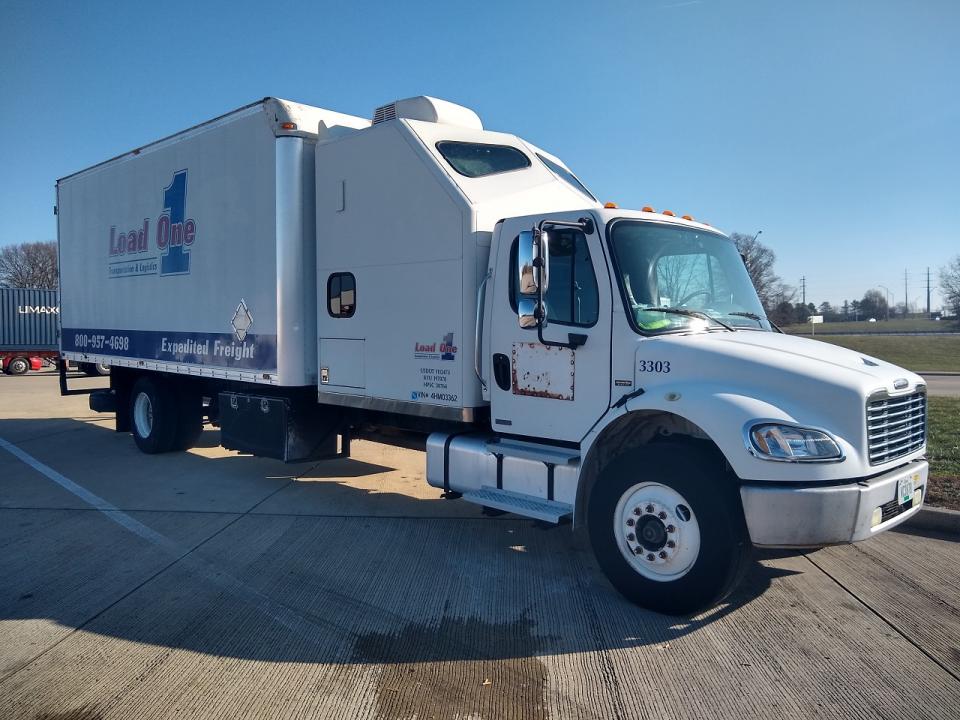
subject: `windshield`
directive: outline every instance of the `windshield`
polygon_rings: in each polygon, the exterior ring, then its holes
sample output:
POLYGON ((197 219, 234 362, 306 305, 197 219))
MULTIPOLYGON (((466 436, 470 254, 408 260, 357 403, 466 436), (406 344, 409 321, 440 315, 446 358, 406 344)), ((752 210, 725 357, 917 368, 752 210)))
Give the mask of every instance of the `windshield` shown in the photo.
POLYGON ((619 221, 612 228, 611 241, 621 289, 629 310, 630 321, 636 330, 648 334, 695 330, 723 329, 721 325, 699 315, 706 315, 736 329, 771 330, 770 326, 742 260, 732 241, 718 234, 675 225, 635 221, 619 221))

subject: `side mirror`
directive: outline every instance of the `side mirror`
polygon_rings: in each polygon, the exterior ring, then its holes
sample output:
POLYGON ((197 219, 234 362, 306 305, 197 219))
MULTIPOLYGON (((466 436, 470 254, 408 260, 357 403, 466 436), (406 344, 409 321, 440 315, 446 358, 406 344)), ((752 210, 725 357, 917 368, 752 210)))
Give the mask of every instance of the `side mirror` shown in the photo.
POLYGON ((534 328, 541 324, 546 325, 547 314, 545 302, 540 302, 548 288, 549 240, 546 232, 537 233, 530 231, 520 232, 518 240, 517 269, 518 277, 518 290, 521 297, 518 300, 518 318, 521 328, 534 328), (536 312, 539 305, 541 312, 536 312))
POLYGON ((534 246, 533 233, 529 231, 520 232, 518 240, 517 269, 518 275, 518 292, 522 295, 536 295, 538 290, 536 282, 533 263, 534 253, 534 246))
POLYGON ((544 302, 542 306, 541 319, 543 323, 538 323, 538 315, 537 311, 538 303, 537 299, 533 298, 522 298, 518 300, 518 319, 520 327, 525 329, 538 327, 538 324, 547 325, 547 316, 546 303, 544 302))
POLYGON ((537 295, 541 286, 545 294, 548 288, 549 242, 546 232, 541 232, 539 243, 533 231, 525 231, 520 233, 518 240, 517 270, 518 274, 518 290, 521 295, 530 296, 537 295))

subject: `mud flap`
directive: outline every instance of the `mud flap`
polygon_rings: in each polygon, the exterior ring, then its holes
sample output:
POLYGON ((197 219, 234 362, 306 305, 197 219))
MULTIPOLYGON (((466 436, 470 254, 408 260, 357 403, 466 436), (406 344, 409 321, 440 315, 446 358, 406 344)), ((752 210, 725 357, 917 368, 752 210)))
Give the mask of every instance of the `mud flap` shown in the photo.
MULTIPOLYGON (((264 457, 279 459, 285 462, 296 462, 337 456, 337 434, 340 414, 314 404, 278 397, 259 396, 222 391, 218 400, 221 430, 221 443, 224 448, 264 457)), ((344 450, 349 443, 343 442, 344 450)))

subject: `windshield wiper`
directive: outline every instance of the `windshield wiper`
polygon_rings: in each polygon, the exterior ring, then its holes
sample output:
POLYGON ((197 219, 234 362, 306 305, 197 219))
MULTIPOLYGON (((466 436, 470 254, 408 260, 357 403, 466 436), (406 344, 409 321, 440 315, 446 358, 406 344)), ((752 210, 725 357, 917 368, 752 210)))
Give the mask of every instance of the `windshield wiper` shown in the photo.
POLYGON ((645 312, 661 312, 671 314, 675 314, 703 319, 714 322, 729 331, 736 332, 735 328, 703 312, 669 307, 645 307, 640 309, 645 312))
POLYGON ((754 313, 748 312, 731 312, 726 314, 730 316, 746 317, 747 318, 755 321, 762 327, 762 322, 763 318, 758 315, 754 313))

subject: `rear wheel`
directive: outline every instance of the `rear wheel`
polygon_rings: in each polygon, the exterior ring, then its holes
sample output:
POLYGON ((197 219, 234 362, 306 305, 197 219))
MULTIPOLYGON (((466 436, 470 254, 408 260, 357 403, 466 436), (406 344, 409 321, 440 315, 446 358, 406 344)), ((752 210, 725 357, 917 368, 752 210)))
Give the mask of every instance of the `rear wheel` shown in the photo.
POLYGON ((30 368, 30 363, 28 358, 22 357, 15 357, 7 364, 7 372, 12 375, 22 375, 28 372, 30 368))
POLYGON ((134 383, 130 396, 130 426, 137 446, 144 453, 153 454, 167 452, 174 448, 177 437, 178 418, 176 396, 162 380, 148 377, 141 377, 134 383))
POLYGON ((589 536, 598 562, 613 585, 632 602, 666 614, 688 614, 719 602, 732 588, 746 566, 750 546, 735 488, 707 454, 682 445, 657 445, 634 450, 613 461, 603 472, 591 495, 588 510, 589 536))

